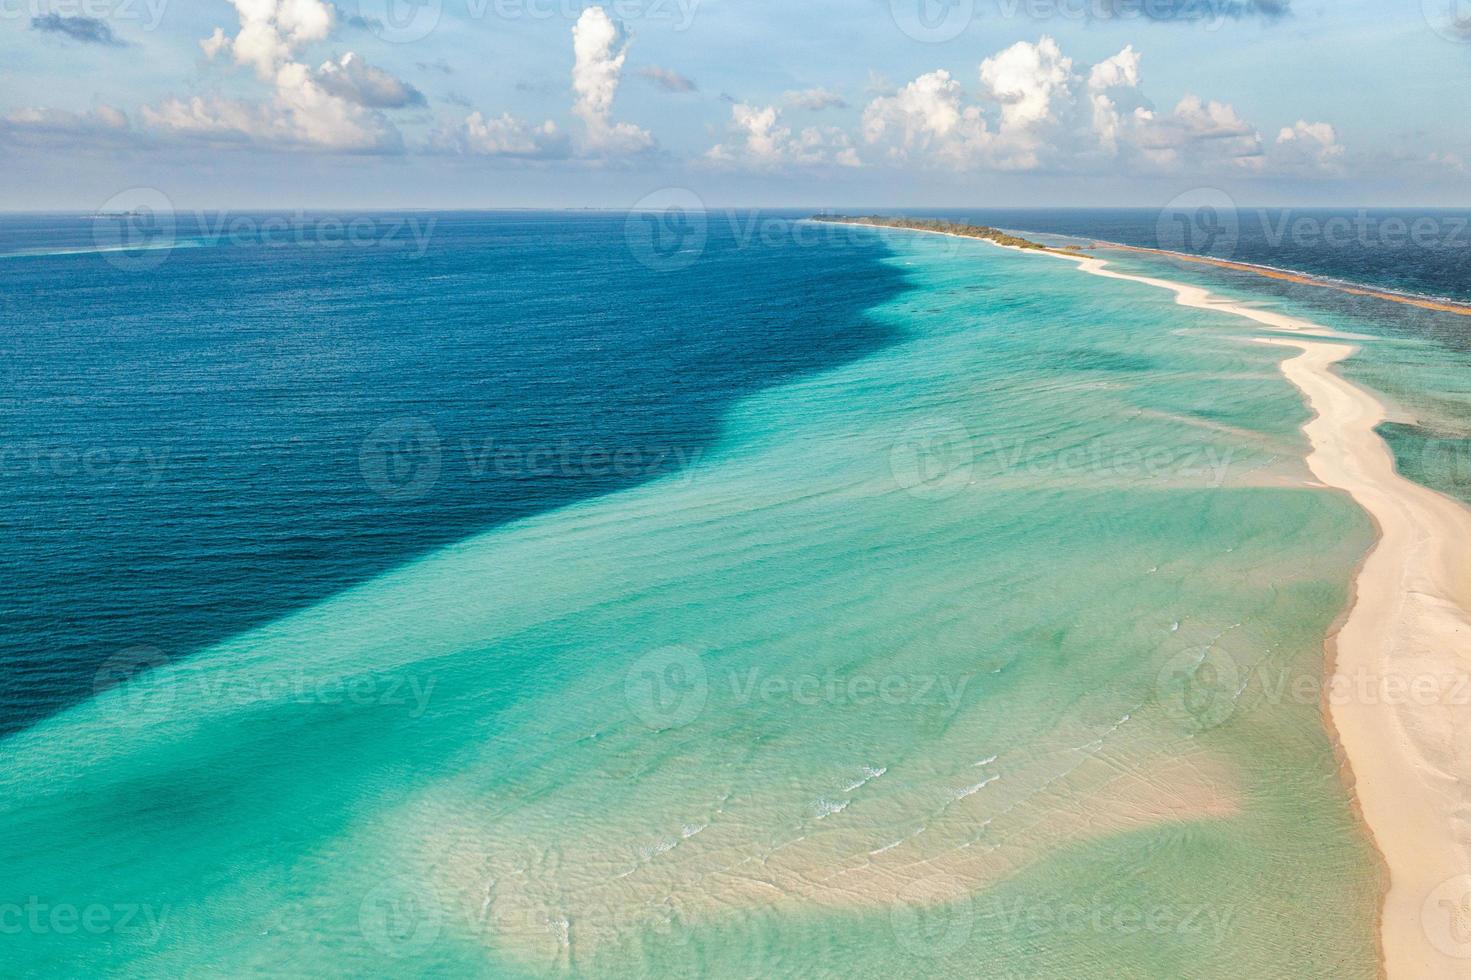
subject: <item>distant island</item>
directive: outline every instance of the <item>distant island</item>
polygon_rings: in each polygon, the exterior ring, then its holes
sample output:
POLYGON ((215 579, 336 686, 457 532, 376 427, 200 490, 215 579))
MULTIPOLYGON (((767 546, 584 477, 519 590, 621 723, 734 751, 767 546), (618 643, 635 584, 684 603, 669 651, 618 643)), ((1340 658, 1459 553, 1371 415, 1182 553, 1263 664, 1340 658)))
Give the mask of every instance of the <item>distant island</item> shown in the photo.
POLYGON ((920 219, 874 215, 866 216, 851 216, 824 214, 812 215, 813 221, 874 226, 943 234, 986 240, 1002 246, 1038 251, 1074 254, 1074 249, 1060 249, 1047 246, 1013 235, 992 227, 932 219, 920 219))
POLYGON ((1004 246, 1080 258, 1099 248, 1163 256, 1181 262, 1206 265, 1276 280, 1464 316, 1471 316, 1471 305, 1448 299, 1421 296, 1356 286, 1303 273, 1202 255, 1105 241, 1093 241, 1090 246, 1046 246, 991 227, 933 219, 917 219, 874 215, 852 216, 818 214, 811 217, 813 221, 872 226, 934 233, 985 240, 1004 246))

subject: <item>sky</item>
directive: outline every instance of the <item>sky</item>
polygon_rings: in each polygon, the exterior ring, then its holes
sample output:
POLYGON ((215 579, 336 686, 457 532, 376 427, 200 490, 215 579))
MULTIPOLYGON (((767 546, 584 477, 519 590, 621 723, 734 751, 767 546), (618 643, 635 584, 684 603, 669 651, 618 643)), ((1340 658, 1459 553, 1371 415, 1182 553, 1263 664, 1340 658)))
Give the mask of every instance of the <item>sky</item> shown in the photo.
POLYGON ((1181 195, 1220 191, 1245 204, 1471 206, 1471 136, 1460 95, 1471 75, 1471 0, 604 0, 0 0, 0 210, 100 210, 145 188, 184 208, 362 208, 635 207, 673 195, 712 207, 1161 206, 1181 195))

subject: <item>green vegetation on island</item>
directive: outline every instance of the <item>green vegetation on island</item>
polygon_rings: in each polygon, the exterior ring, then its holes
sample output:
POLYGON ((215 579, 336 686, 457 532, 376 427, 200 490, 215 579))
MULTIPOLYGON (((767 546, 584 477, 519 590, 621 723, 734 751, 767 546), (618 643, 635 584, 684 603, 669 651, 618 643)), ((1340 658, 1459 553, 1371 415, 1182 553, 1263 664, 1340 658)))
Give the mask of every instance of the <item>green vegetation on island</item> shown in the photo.
POLYGON ((944 234, 981 239, 1005 246, 1031 250, 1062 252, 1066 250, 1049 247, 1002 231, 992 227, 955 222, 937 219, 921 219, 873 215, 865 216, 850 216, 826 214, 813 215, 811 220, 836 223, 866 225, 944 234))

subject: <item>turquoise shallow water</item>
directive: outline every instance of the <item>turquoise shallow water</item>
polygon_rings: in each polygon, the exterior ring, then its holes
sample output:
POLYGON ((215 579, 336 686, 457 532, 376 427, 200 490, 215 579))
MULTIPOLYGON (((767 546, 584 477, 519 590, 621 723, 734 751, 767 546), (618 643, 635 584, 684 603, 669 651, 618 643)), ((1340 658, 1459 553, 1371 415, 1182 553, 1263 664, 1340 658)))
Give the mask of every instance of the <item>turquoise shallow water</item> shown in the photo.
POLYGON ((1371 529, 1345 498, 1304 487, 1303 405, 1244 321, 1179 309, 1163 291, 1081 275, 1059 260, 967 242, 893 234, 891 260, 911 288, 865 314, 901 339, 852 363, 758 392, 726 412, 717 445, 689 469, 473 537, 117 688, 0 743, 0 845, 11 899, 30 924, 6 940, 14 974, 519 976, 571 972, 592 975, 1373 976, 1378 867, 1352 816, 1312 685, 1322 674, 1322 637, 1339 611, 1371 529))
MULTIPOLYGON (((1108 253, 1114 266, 1201 285, 1240 303, 1269 303, 1290 313, 1333 328, 1356 338, 1362 349, 1342 366, 1345 376, 1371 390, 1390 406, 1391 418, 1379 431, 1394 452, 1399 468, 1408 478, 1471 504, 1471 322, 1470 318, 1321 289, 1270 280, 1253 275, 1205 268, 1197 264, 1108 253)), ((1414 267, 1424 259, 1424 255, 1401 256, 1405 267, 1414 267)), ((1442 258, 1443 275, 1453 276, 1456 268, 1442 258)))

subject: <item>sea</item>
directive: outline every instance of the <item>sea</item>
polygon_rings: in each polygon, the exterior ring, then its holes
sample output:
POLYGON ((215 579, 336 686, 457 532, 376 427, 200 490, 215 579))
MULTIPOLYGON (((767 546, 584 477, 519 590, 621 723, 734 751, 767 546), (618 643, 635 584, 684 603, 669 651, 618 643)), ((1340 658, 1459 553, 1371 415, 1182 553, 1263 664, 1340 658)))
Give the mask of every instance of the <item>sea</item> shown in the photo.
MULTIPOLYGON (((1305 466, 1307 410, 1254 323, 1176 305, 1167 291, 1084 275, 1062 259, 938 236, 811 223, 800 211, 509 212, 18 214, 0 216, 0 862, 0 973, 9 976, 724 976, 1373 977, 1377 914, 1384 874, 1346 788, 1323 712, 1324 638, 1342 613, 1374 528, 1348 498, 1315 484, 1305 466)), ((1465 211, 1232 211, 1209 204, 1175 215, 1139 210, 924 211, 1065 243, 1115 242, 1192 251, 1411 295, 1471 300, 1465 211)), ((1471 501, 1471 318, 1138 253, 1112 253, 1112 262, 1316 320, 1359 339, 1345 372, 1393 408, 1383 431, 1407 476, 1471 501)))

